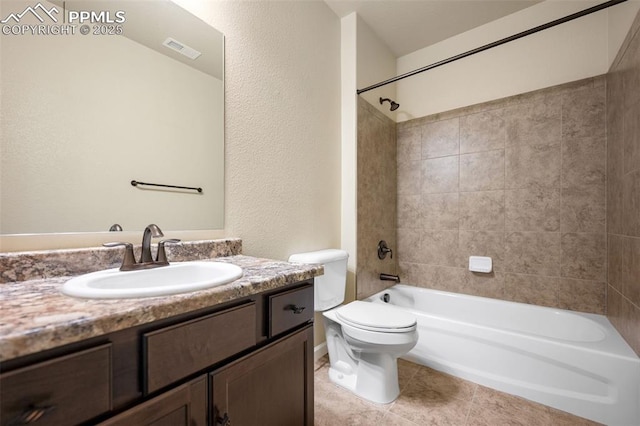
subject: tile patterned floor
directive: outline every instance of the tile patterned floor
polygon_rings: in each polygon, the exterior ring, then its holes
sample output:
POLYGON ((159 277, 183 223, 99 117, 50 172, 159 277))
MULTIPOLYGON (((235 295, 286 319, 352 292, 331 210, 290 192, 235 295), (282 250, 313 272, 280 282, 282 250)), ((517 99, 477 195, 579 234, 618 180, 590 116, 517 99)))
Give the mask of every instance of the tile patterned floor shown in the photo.
POLYGON ((399 381, 401 392, 397 400, 389 404, 375 404, 359 398, 331 382, 328 377, 328 359, 326 355, 315 364, 315 425, 347 425, 424 426, 428 425, 483 426, 519 425, 526 426, 584 426, 598 424, 561 411, 535 403, 439 372, 432 369, 402 360, 399 363, 399 381))

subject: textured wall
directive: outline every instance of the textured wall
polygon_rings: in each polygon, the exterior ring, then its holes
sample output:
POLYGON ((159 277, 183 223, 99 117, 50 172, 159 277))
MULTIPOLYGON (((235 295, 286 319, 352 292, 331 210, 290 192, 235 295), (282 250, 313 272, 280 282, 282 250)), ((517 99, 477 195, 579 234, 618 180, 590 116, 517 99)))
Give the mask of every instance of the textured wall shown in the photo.
POLYGON ((608 174, 608 194, 607 213, 609 254, 608 258, 609 264, 607 312, 608 317, 637 353, 640 353, 640 16, 639 14, 607 78, 608 174))
POLYGON ((397 255, 396 227, 396 124, 364 99, 359 98, 358 107, 357 186, 357 267, 356 274, 358 299, 365 298, 394 284, 390 281, 380 281, 379 273, 396 274, 397 264, 397 256, 388 256, 382 260, 377 257, 377 248, 379 240, 385 240, 393 251, 397 255))
POLYGON ((598 313, 605 311, 606 263, 605 204, 605 78, 598 77, 405 122, 398 125, 398 257, 402 280, 414 285, 535 304, 598 313), (467 270, 469 255, 492 256, 495 271, 490 274, 474 274, 467 270))
POLYGON ((292 253, 340 246, 340 21, 323 2, 205 2, 211 23, 225 34, 226 192, 225 233, 243 238, 243 250, 247 254, 285 260, 292 253))
MULTIPOLYGON (((224 33, 225 37, 225 235, 243 238, 244 253, 284 260, 293 252, 340 246, 340 21, 324 2, 252 2, 180 0, 176 2, 224 33)), ((50 247, 74 247, 99 244, 106 237, 96 234, 85 234, 81 240, 68 235, 56 237, 50 247)), ((193 239, 220 236, 218 232, 171 232, 171 237, 193 239)), ((20 249, 41 249, 49 239, 37 237, 27 246, 21 244, 20 249)), ((19 242, 3 241, 2 251, 11 250, 10 244, 17 246, 19 242)), ((139 234, 131 235, 131 241, 139 242, 139 234)))
MULTIPOLYGON (((124 37, 76 37, 2 36, 1 58, 2 153, 0 169, 2 173, 0 232, 4 234, 62 232, 106 232, 112 224, 118 223, 126 230, 142 231, 147 224, 155 221, 165 230, 222 228, 224 215, 223 82, 124 37), (199 195, 133 189, 129 182, 133 179, 148 182, 203 186, 205 192, 199 195)), ((22 10, 30 2, 13 4, 9 10, 22 10)))

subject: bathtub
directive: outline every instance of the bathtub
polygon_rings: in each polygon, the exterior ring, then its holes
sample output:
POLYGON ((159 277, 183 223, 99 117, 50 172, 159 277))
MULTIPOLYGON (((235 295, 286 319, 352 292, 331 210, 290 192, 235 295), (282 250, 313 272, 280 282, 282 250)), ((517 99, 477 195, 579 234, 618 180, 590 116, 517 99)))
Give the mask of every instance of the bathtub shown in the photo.
POLYGON ((609 425, 640 425, 640 360, 604 316, 580 313, 525 304, 425 289, 398 284, 365 300, 372 302, 392 304, 415 314, 418 320, 419 340, 416 347, 404 358, 476 383, 547 405, 579 416, 609 425), (389 296, 386 303, 384 294, 389 296))

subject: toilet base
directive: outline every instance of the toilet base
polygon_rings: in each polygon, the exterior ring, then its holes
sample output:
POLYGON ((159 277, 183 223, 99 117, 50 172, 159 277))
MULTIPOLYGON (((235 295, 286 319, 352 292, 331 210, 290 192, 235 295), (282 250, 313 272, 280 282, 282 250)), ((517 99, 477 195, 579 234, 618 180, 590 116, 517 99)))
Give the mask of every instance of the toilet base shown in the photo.
POLYGON ((399 396, 399 390, 397 368, 397 359, 389 354, 371 353, 361 353, 357 365, 357 371, 353 370, 350 365, 344 362, 340 361, 331 364, 329 371, 330 380, 334 383, 352 392, 358 396, 372 402, 383 404, 392 402, 399 396))

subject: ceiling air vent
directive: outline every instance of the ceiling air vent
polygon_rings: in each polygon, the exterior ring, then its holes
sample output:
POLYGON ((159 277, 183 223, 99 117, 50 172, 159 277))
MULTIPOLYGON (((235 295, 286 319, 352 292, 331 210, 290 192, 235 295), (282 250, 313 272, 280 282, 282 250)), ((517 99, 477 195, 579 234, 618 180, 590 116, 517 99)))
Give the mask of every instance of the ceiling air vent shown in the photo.
POLYGON ((170 37, 163 42, 163 45, 193 60, 197 59, 202 53, 170 37))

